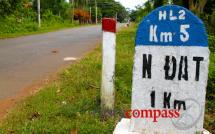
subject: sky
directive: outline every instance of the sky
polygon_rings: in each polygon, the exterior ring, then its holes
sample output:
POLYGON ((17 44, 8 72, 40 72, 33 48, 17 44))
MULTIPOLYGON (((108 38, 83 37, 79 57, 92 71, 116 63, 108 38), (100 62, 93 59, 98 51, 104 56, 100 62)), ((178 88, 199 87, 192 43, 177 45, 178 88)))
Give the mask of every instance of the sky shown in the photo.
POLYGON ((141 5, 147 1, 148 0, 116 0, 114 1, 119 1, 122 5, 126 7, 126 8, 135 9, 135 6, 140 5, 141 5))

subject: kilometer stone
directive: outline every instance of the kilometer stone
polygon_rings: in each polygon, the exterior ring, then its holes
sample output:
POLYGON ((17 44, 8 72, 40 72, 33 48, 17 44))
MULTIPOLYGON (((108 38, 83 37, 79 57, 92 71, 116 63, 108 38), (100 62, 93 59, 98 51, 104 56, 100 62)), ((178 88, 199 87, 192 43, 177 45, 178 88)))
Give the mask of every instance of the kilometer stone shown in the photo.
POLYGON ((209 53, 207 37, 203 22, 191 12, 185 8, 173 5, 161 7, 151 12, 148 16, 144 17, 137 30, 135 52, 133 74, 132 99, 132 111, 142 111, 146 112, 142 116, 138 116, 139 112, 132 116, 130 130, 133 132, 155 133, 154 132, 165 134, 194 134, 197 132, 203 131, 203 126, 207 80, 208 76, 209 53))

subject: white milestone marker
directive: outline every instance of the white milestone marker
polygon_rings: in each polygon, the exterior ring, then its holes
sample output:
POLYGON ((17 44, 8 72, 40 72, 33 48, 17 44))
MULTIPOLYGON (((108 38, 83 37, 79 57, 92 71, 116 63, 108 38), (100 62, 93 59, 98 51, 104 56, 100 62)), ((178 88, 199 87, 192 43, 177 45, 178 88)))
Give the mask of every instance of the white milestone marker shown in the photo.
POLYGON ((103 56, 102 61, 102 76, 101 95, 101 100, 102 114, 107 115, 113 115, 115 94, 114 87, 115 66, 115 62, 116 50, 115 51, 116 44, 116 33, 115 35, 116 29, 116 21, 113 19, 108 18, 104 18, 102 21, 103 36, 102 47, 103 56))
POLYGON ((149 133, 156 132, 159 134, 192 134, 201 133, 203 130, 203 126, 205 103, 205 99, 208 74, 209 52, 207 38, 203 22, 187 9, 177 6, 172 5, 159 8, 153 11, 146 17, 144 19, 139 26, 137 33, 136 40, 135 55, 133 76, 132 97, 132 110, 135 112, 131 118, 131 126, 130 130, 133 131, 149 133))
MULTIPOLYGON (((131 118, 129 129, 126 134, 133 134, 135 133, 142 134, 198 134, 207 132, 203 128, 205 107, 206 91, 208 76, 209 52, 206 30, 202 21, 190 11, 182 7, 174 5, 169 5, 158 8, 153 11, 141 21, 137 31, 133 72, 132 97, 132 105, 131 109, 127 114, 131 118)), ((116 130, 120 130, 120 127, 115 129, 116 130)), ((122 133, 114 133, 118 134, 122 133)))

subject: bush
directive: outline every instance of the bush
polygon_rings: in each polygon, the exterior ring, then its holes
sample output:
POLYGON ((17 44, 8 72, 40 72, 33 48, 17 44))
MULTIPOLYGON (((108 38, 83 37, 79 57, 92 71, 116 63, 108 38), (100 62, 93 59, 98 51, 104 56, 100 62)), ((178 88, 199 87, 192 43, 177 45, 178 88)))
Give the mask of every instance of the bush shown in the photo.
POLYGON ((31 9, 27 9, 17 13, 16 14, 3 17, 0 17, 0 35, 14 34, 18 33, 26 33, 39 31, 41 28, 41 30, 45 30, 58 28, 63 27, 68 27, 73 26, 73 25, 70 20, 64 20, 62 17, 54 15, 53 14, 51 11, 52 10, 47 10, 43 13, 41 17, 42 25, 40 29, 38 28, 37 18, 37 14, 31 9))
POLYGON ((208 39, 209 43, 209 47, 211 52, 215 52, 215 36, 211 36, 209 35, 208 39))
POLYGON ((61 23, 59 24, 64 23, 63 17, 62 19, 60 16, 53 15, 52 11, 50 10, 46 10, 42 15, 42 25, 43 27, 52 26, 56 24, 56 23, 58 24, 61 23))
POLYGON ((28 18, 20 18, 13 15, 9 16, 8 16, 0 21, 0 30, 1 28, 0 34, 16 33, 19 32, 29 32, 38 30, 37 25, 37 23, 28 18))
POLYGON ((214 29, 215 25, 215 10, 211 15, 207 14, 203 14, 202 13, 201 18, 204 22, 207 29, 207 32, 211 35, 215 36, 215 27, 214 29))
POLYGON ((205 125, 204 123, 205 128, 209 130, 211 133, 215 133, 215 125, 214 127, 215 121, 215 117, 214 113, 215 107, 215 76, 215 37, 213 36, 209 36, 209 45, 211 53, 210 54, 210 58, 209 73, 208 78, 207 95, 207 101, 206 106, 205 125))
POLYGON ((6 17, 5 16, 13 14, 15 12, 19 11, 23 8, 22 5, 25 1, 23 0, 0 0, 0 13, 2 17, 6 17))
POLYGON ((213 36, 209 36, 209 45, 211 53, 210 58, 209 74, 208 81, 207 94, 207 98, 209 101, 209 102, 211 101, 212 106, 210 106, 214 108, 212 109, 215 109, 215 103, 211 100, 215 100, 215 37, 213 36))
POLYGON ((75 20, 79 20, 80 25, 81 24, 86 23, 90 21, 90 15, 88 11, 81 9, 75 9, 74 14, 74 18, 75 20))

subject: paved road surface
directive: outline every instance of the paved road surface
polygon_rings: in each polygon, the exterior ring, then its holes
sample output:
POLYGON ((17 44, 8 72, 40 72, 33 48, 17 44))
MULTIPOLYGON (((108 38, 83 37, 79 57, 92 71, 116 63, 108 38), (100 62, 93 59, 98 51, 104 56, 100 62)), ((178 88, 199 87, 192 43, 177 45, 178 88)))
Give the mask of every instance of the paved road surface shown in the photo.
POLYGON ((97 43, 101 41, 102 34, 101 33, 101 26, 90 26, 86 27, 70 29, 49 33, 44 34, 21 37, 12 39, 8 39, 0 40, 0 100, 16 95, 19 92, 24 88, 52 73, 57 71, 60 67, 72 63, 62 59, 68 57, 80 57, 86 52, 94 48, 97 43))

